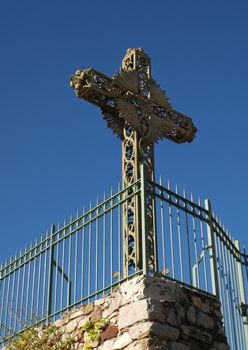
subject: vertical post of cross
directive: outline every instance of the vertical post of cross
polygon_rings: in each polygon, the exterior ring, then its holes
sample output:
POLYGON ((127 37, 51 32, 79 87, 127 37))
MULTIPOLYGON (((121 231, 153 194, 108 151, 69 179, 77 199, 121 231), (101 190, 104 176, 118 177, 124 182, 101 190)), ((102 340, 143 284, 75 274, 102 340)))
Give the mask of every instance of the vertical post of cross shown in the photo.
POLYGON ((214 233, 212 208, 210 200, 206 199, 205 202, 205 209, 207 210, 208 214, 207 234, 208 238, 208 242, 210 258, 210 271, 211 275, 212 293, 216 296, 219 301, 220 299, 219 288, 218 277, 217 260, 216 249, 214 233))
MULTIPOLYGON (((154 182, 154 144, 146 144, 146 133, 150 133, 148 120, 149 118, 149 112, 145 110, 142 99, 150 100, 151 76, 151 59, 144 53, 143 49, 129 49, 122 62, 122 70, 128 72, 135 72, 137 85, 136 90, 139 96, 140 100, 136 107, 137 108, 138 130, 134 130, 127 121, 123 131, 122 150, 122 183, 123 189, 142 178, 141 169, 144 169, 145 177, 143 178, 154 182)), ((156 270, 156 252, 150 250, 155 250, 156 245, 155 232, 156 223, 155 222, 155 207, 154 200, 146 201, 146 208, 142 208, 142 199, 138 196, 133 196, 130 200, 125 202, 123 206, 123 243, 124 275, 126 278, 132 270, 138 271, 144 266, 143 255, 143 248, 144 243, 142 234, 143 214, 146 214, 146 231, 149 236, 150 243, 147 253, 151 255, 150 262, 150 267, 156 270)))

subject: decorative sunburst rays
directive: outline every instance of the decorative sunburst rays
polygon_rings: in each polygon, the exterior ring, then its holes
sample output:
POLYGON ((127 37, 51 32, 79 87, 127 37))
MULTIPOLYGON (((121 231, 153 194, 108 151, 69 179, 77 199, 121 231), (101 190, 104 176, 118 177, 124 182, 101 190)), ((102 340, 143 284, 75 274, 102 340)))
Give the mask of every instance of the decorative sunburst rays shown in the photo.
MULTIPOLYGON (((126 71, 122 69, 118 72, 117 72, 113 79, 114 83, 118 83, 117 84, 125 89, 130 91, 136 94, 138 94, 138 71, 135 70, 131 71, 126 71)), ((150 82, 150 99, 154 102, 165 108, 170 109, 172 109, 172 107, 170 103, 169 104, 169 99, 166 95, 166 93, 155 80, 151 79, 150 82)))
MULTIPOLYGON (((123 132, 125 121, 135 130, 142 132, 142 126, 138 117, 138 106, 135 99, 139 99, 139 105, 142 104, 142 114, 147 116, 145 123, 149 123, 149 131, 146 135, 146 142, 149 143, 156 142, 160 139, 167 136, 170 131, 170 128, 163 119, 150 113, 149 112, 149 101, 141 103, 140 99, 138 96, 138 71, 126 71, 121 69, 113 78, 112 87, 113 85, 113 98, 115 102, 115 106, 119 113, 110 113, 102 110, 103 119, 106 121, 108 127, 112 129, 113 133, 117 135, 121 140, 123 137, 123 132), (124 96, 120 97, 119 92, 119 88, 121 88, 128 93, 124 96)), ((166 94, 165 91, 161 89, 154 79, 150 79, 150 100, 155 103, 169 110, 173 109, 166 94)), ((144 117, 143 122, 144 124, 144 117)))

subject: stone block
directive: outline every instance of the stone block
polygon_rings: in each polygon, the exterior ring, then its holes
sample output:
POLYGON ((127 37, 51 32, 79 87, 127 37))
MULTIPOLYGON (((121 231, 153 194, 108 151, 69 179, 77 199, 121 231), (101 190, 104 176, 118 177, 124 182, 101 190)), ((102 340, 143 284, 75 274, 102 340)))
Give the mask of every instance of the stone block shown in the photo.
POLYGON ((68 334, 72 333, 77 327, 78 325, 78 320, 73 320, 69 322, 65 327, 65 332, 68 334))
POLYGON ((118 296, 114 299, 113 299, 111 303, 107 309, 103 311, 103 315, 102 316, 104 319, 109 317, 111 315, 116 311, 119 310, 120 307, 122 303, 122 299, 120 295, 118 296))
POLYGON ((176 286, 175 282, 161 280, 160 278, 156 277, 151 277, 147 276, 145 282, 145 287, 143 290, 143 297, 155 299, 155 300, 167 302, 172 303, 176 301, 176 286))
POLYGON ((168 314, 166 321, 171 325, 175 327, 177 327, 177 319, 175 314, 174 309, 170 308, 172 309, 167 310, 169 311, 168 314))
POLYGON ((172 342, 168 342, 168 349, 171 350, 191 350, 190 346, 184 344, 179 342, 171 341, 172 342))
POLYGON ((152 320, 161 322, 165 322, 165 316, 164 311, 163 304, 156 300, 147 299, 143 299, 121 307, 119 312, 118 329, 122 329, 132 325, 138 322, 141 322, 147 320, 152 320))
POLYGON ((213 318, 204 313, 200 311, 197 314, 197 325, 202 327, 206 329, 213 329, 215 324, 213 318))
POLYGON ((124 333, 119 337, 117 339, 114 343, 113 346, 113 350, 117 350, 122 349, 128 345, 132 342, 132 337, 131 339, 130 335, 126 332, 124 333))
POLYGON ((146 339, 141 339, 137 341, 135 341, 131 344, 126 347, 125 350, 149 350, 149 340, 148 338, 146 339))
POLYGON ((133 340, 139 339, 143 337, 147 337, 151 332, 152 322, 146 321, 148 322, 143 322, 135 324, 129 328, 128 333, 129 331, 129 334, 133 340))
POLYGON ((167 342, 163 340, 160 339, 144 338, 134 342, 124 349, 127 350, 168 350, 167 342))
POLYGON ((91 311, 92 313, 94 309, 94 305, 92 302, 91 304, 87 304, 84 308, 84 314, 87 315, 91 313, 91 311))
POLYGON ((144 287, 142 286, 144 283, 142 276, 137 276, 139 277, 135 277, 130 280, 125 282, 120 286, 120 290, 122 298, 122 305, 141 299, 142 295, 141 297, 140 294, 144 287))
POLYGON ((214 345, 212 349, 210 350, 230 350, 230 349, 229 345, 228 345, 224 343, 214 342, 214 345))
POLYGON ((203 312, 209 314, 211 309, 209 304, 205 302, 203 302, 203 300, 198 296, 192 296, 192 301, 195 307, 196 307, 202 311, 203 312))
POLYGON ((102 318, 102 311, 98 308, 97 308, 91 313, 90 318, 91 322, 95 323, 101 320, 102 318))
POLYGON ((106 341, 104 340, 108 340, 116 337, 118 333, 118 329, 116 325, 112 324, 109 324, 105 330, 104 331, 100 333, 101 341, 102 343, 106 341))
POLYGON ((151 327, 151 334, 152 334, 160 338, 163 338, 167 340, 176 340, 179 336, 179 329, 176 328, 165 324, 155 323, 153 323, 151 327))
POLYGON ((72 320, 81 316, 85 314, 84 309, 85 308, 80 308, 82 309, 79 309, 75 311, 70 314, 70 320, 72 320))
POLYGON ((101 349, 102 350, 109 350, 113 349, 113 345, 115 340, 111 339, 112 340, 107 340, 102 344, 101 349))
POLYGON ((55 326, 59 328, 66 324, 67 322, 68 324, 69 318, 62 317, 62 318, 55 321, 54 324, 55 326))
POLYGON ((176 286, 176 300, 185 306, 189 306, 190 304, 190 300, 188 296, 189 290, 189 289, 183 286, 177 285, 176 286))
POLYGON ((195 324, 196 322, 196 311, 194 306, 190 306, 187 311, 186 316, 187 314, 187 319, 191 324, 195 324))
POLYGON ((83 317, 82 318, 80 317, 78 321, 78 327, 79 329, 84 326, 87 322, 89 322, 90 317, 88 316, 83 317))
POLYGON ((100 298, 102 299, 99 299, 94 302, 95 306, 99 306, 103 304, 104 304, 104 298, 100 298))
POLYGON ((181 319, 183 319, 185 315, 185 310, 183 306, 178 302, 175 303, 175 308, 178 315, 181 319))

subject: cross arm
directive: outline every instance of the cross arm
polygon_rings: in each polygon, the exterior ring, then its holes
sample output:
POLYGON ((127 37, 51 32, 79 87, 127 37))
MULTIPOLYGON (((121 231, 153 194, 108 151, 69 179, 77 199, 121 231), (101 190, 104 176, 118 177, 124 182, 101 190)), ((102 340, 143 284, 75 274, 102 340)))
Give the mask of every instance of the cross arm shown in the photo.
POLYGON ((99 72, 94 69, 90 68, 90 69, 76 71, 76 72, 71 78, 70 86, 75 89, 75 92, 78 97, 87 101, 99 107, 107 112, 114 113, 118 114, 113 98, 113 97, 117 95, 113 93, 113 79, 99 72))
POLYGON ((154 104, 153 109, 154 125, 156 125, 157 135, 154 137, 156 142, 157 141, 162 138, 166 138, 178 144, 186 142, 192 142, 196 134, 197 130, 192 121, 192 119, 184 114, 173 109, 167 109, 158 105, 154 104))
POLYGON ((91 68, 82 71, 78 71, 72 76, 70 85, 74 89, 77 96, 101 108, 103 116, 108 125, 119 138, 123 139, 123 131, 125 120, 136 130, 140 128, 137 113, 141 101, 146 110, 148 109, 150 114, 149 121, 151 133, 147 140, 148 143, 153 143, 165 138, 177 143, 191 142, 194 138, 197 130, 194 126, 191 118, 173 109, 168 103, 167 99, 161 95, 161 91, 153 80, 151 87, 154 86, 149 97, 139 96, 137 89, 137 72, 128 73, 120 72, 113 79, 91 68))

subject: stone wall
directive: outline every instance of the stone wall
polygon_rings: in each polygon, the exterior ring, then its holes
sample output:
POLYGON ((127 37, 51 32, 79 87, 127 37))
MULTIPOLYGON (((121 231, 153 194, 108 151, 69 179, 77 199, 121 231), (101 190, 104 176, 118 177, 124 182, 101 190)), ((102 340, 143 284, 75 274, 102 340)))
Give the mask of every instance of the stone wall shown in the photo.
POLYGON ((104 350, 116 350, 120 349, 131 350, 159 349, 163 350, 202 350, 206 349, 219 350, 229 350, 223 328, 220 307, 220 303, 215 299, 182 286, 177 283, 156 277, 138 276, 124 283, 109 295, 91 304, 85 305, 65 315, 55 323, 63 332, 64 336, 70 336, 76 341, 74 349, 83 350, 93 349, 104 350))
POLYGON ((155 277, 138 276, 124 283, 111 294, 93 303, 77 309, 56 322, 57 326, 62 327, 64 333, 77 340, 76 349, 85 349, 89 344, 93 349, 104 350, 132 349, 137 350, 149 349, 198 350, 208 349, 229 350, 223 328, 220 303, 215 299, 182 286, 177 283, 155 277), (88 331, 81 330, 97 323, 103 324, 98 330, 99 339, 91 339, 88 331))

